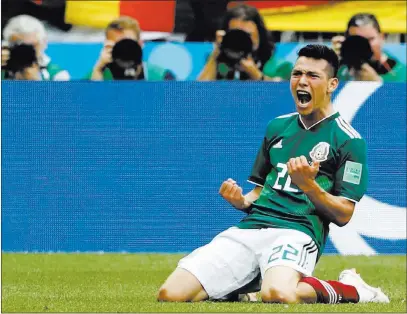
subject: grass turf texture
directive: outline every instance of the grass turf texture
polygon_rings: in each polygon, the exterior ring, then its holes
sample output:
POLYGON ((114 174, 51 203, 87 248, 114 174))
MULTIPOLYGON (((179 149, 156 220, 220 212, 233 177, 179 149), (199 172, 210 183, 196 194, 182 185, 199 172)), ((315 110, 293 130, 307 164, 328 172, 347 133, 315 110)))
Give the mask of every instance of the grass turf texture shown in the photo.
POLYGON ((337 256, 325 256, 321 258, 314 274, 322 279, 336 279, 340 271, 346 268, 356 267, 366 281, 373 286, 381 286, 391 299, 391 304, 351 304, 329 305, 318 304, 308 305, 284 305, 256 303, 219 302, 177 303, 160 303, 156 301, 156 294, 159 287, 174 268, 182 255, 175 254, 20 254, 2 253, 2 312, 402 312, 406 313, 406 256, 345 257, 337 256))

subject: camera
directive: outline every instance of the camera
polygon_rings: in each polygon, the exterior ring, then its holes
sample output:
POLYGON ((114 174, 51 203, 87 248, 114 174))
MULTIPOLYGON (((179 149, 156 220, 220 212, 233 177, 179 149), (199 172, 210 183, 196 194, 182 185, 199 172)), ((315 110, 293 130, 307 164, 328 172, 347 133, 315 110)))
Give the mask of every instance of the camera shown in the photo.
POLYGON ((341 63, 345 65, 350 69, 360 70, 362 65, 362 64, 366 63, 373 67, 375 70, 379 67, 378 62, 372 59, 373 53, 369 42, 367 38, 360 36, 354 35, 352 36, 348 36, 342 44, 340 53, 341 57, 341 63))
POLYGON ((2 49, 9 49, 9 58, 6 65, 1 69, 5 70, 5 79, 14 79, 16 73, 22 72, 26 69, 30 68, 37 63, 38 66, 38 61, 35 48, 31 45, 22 43, 18 43, 8 47, 3 45, 2 49))
POLYGON ((226 65, 229 68, 233 68, 243 59, 248 57, 253 51, 253 44, 250 35, 246 32, 238 29, 234 29, 227 32, 223 38, 222 42, 220 46, 220 53, 218 57, 218 63, 226 65))
POLYGON ((112 58, 113 62, 107 65, 113 75, 114 79, 121 80, 129 80, 139 79, 143 78, 139 76, 140 72, 139 67, 142 63, 142 49, 138 42, 134 40, 130 39, 122 39, 116 43, 113 47, 112 52, 112 58))

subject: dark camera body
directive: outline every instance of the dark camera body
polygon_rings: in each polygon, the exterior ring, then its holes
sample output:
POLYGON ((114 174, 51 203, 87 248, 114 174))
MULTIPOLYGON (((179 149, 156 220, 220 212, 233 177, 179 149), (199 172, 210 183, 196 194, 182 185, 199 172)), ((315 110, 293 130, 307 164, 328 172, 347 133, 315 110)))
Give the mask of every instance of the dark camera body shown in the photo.
POLYGON ((23 70, 32 66, 35 64, 38 64, 38 61, 35 48, 31 45, 23 43, 18 43, 9 47, 7 46, 1 48, 9 50, 9 58, 6 66, 1 69, 5 71, 5 78, 13 78, 15 73, 24 71, 23 70))
POLYGON ((228 67, 233 68, 243 59, 248 57, 253 51, 253 44, 250 35, 242 30, 235 29, 227 32, 223 38, 222 42, 220 46, 220 53, 218 57, 218 63, 225 63, 228 67))
POLYGON ((353 36, 348 36, 343 43, 341 49, 341 63, 345 65, 350 69, 360 70, 363 63, 367 63, 375 69, 379 66, 377 61, 373 60, 373 52, 370 45, 369 41, 364 37, 355 35, 353 36))
POLYGON ((144 79, 144 74, 142 70, 138 75, 139 70, 139 66, 142 65, 142 49, 138 42, 134 40, 130 39, 123 39, 115 44, 112 50, 112 56, 113 62, 107 65, 107 68, 109 68, 115 80, 132 80, 137 79, 139 80, 144 79))

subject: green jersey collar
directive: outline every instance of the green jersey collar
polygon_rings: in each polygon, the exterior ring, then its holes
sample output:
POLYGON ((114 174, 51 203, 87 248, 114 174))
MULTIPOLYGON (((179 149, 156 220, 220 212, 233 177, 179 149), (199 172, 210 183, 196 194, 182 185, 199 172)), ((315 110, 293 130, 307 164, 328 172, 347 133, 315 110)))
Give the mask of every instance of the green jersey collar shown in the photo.
POLYGON ((312 125, 310 127, 306 127, 306 126, 302 120, 301 115, 298 115, 298 118, 302 126, 305 130, 309 130, 315 126, 320 124, 325 121, 329 121, 333 119, 338 117, 339 116, 339 112, 335 111, 330 115, 326 117, 325 117, 312 125))

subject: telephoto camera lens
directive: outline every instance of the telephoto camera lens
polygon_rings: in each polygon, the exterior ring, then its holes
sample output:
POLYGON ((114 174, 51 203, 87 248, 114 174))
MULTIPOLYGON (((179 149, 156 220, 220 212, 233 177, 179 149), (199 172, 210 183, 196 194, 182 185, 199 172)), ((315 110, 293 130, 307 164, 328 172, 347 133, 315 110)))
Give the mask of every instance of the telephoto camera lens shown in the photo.
POLYGON ((372 59, 373 53, 369 41, 365 37, 354 35, 355 36, 350 36, 346 38, 342 45, 341 50, 341 63, 346 65, 349 68, 353 68, 356 70, 360 70, 363 63, 368 63, 372 65, 373 64, 372 59))
POLYGON ((18 44, 10 47, 10 57, 7 63, 7 70, 14 73, 21 71, 29 67, 38 62, 35 49, 32 45, 26 44, 18 44))
POLYGON ((118 61, 124 64, 128 64, 130 68, 131 67, 136 66, 142 63, 142 49, 137 41, 130 39, 123 39, 115 44, 112 50, 112 58, 114 63, 118 61))
POLYGON ((253 50, 253 44, 250 35, 246 32, 241 30, 235 29, 227 32, 223 38, 220 48, 220 54, 218 58, 218 63, 225 63, 229 67, 234 67, 241 60, 247 57, 253 50))

